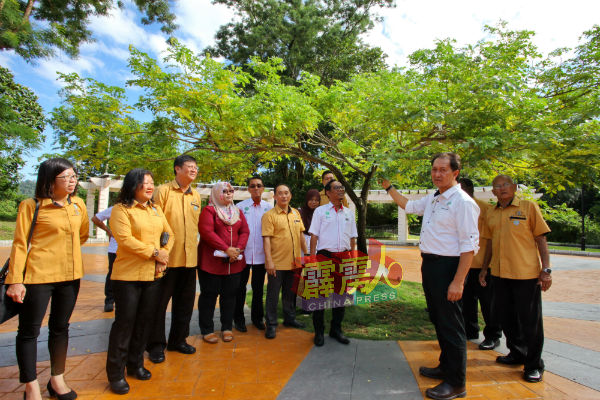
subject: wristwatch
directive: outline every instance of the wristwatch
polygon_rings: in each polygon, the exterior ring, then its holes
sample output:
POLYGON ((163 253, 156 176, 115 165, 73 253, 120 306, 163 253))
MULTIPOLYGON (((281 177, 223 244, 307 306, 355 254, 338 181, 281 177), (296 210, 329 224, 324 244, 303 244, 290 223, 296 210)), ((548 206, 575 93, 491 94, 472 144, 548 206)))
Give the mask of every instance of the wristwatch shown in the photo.
POLYGON ((552 271, 551 268, 543 268, 542 271, 548 274, 551 274, 552 271))
POLYGON ((153 257, 157 257, 159 254, 159 253, 158 249, 155 248, 153 252, 153 257))

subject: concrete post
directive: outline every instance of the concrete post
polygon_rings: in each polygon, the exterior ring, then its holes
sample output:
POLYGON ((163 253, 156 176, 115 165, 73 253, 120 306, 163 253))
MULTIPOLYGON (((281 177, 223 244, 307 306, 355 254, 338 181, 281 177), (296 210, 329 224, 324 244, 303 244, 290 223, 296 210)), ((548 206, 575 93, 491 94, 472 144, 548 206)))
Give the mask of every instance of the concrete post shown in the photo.
POLYGON ((89 220, 89 236, 93 238, 93 233, 94 225, 91 221, 91 219, 94 215, 95 207, 94 208, 95 199, 95 195, 96 189, 90 185, 86 185, 88 186, 87 191, 86 202, 86 206, 89 220))
POLYGON ((399 242, 406 243, 408 242, 408 226, 407 215, 405 211, 400 207, 398 207, 398 237, 397 239, 399 242))

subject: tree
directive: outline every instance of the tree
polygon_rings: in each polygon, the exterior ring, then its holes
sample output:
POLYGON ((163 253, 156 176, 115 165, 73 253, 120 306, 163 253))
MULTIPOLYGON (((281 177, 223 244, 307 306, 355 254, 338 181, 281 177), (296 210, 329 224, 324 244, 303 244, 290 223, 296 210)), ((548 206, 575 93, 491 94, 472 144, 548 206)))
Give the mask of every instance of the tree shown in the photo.
MULTIPOLYGON (((77 56, 81 43, 92 41, 92 33, 88 28, 90 16, 106 16, 115 4, 115 0, 0 0, 0 50, 12 49, 26 60, 30 61, 38 58, 52 55, 55 49, 63 50, 70 56, 77 56)), ((162 25, 161 30, 170 35, 177 27, 175 23, 175 15, 170 12, 169 0, 134 0, 137 7, 145 15, 142 19, 142 24, 150 24, 157 21, 162 25)), ((123 3, 117 0, 116 5, 122 7, 123 3)))
POLYGON ((376 71, 385 68, 383 51, 378 47, 371 47, 363 43, 360 36, 370 30, 377 19, 372 10, 376 7, 393 7, 393 0, 219 0, 212 0, 216 4, 223 4, 235 10, 239 21, 229 23, 221 27, 216 35, 216 45, 205 50, 214 56, 222 56, 239 66, 243 66, 249 63, 252 57, 259 57, 262 61, 274 57, 282 58, 285 69, 281 71, 284 83, 291 84, 297 83, 303 71, 319 76, 324 85, 329 86, 336 80, 346 81, 355 73, 376 71))

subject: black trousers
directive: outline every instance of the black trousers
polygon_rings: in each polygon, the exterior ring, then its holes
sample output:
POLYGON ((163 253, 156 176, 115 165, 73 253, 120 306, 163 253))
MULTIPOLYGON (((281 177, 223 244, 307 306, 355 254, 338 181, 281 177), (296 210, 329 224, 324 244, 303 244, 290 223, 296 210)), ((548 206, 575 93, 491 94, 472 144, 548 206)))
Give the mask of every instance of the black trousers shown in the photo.
MULTIPOLYGON (((332 309, 332 317, 330 329, 330 332, 336 332, 341 333, 342 331, 341 325, 344 317, 345 311, 345 307, 337 307, 332 309)), ((325 310, 316 310, 312 312, 313 316, 313 324, 315 333, 324 333, 324 314, 325 310)), ((321 254, 332 259, 335 264, 339 264, 339 260, 332 256, 331 252, 324 250, 319 250, 316 254, 321 254)))
POLYGON ((154 317, 154 321, 151 327, 147 347, 148 351, 164 350, 167 344, 173 346, 183 343, 189 335, 189 326, 191 319, 195 300, 196 286, 196 268, 179 267, 177 268, 168 268, 165 275, 160 281, 160 299, 154 317), (171 317, 171 324, 167 343, 165 332, 165 320, 167 307, 172 298, 171 317))
POLYGON ((296 294, 292 290, 294 278, 294 272, 291 270, 276 270, 276 276, 268 275, 266 302, 266 325, 275 327, 278 325, 277 316, 277 308, 279 299, 279 295, 281 291, 284 322, 291 322, 295 320, 295 302, 296 294))
POLYGON ((264 317, 263 295, 266 270, 264 264, 258 264, 252 265, 248 264, 245 269, 241 272, 240 285, 236 295, 234 315, 234 321, 239 324, 245 324, 245 318, 243 308, 245 303, 247 282, 248 283, 250 271, 252 271, 251 285, 252 287, 251 318, 252 322, 262 322, 264 317))
POLYGON ((527 371, 535 369, 544 369, 544 363, 541 357, 543 348, 544 338, 541 293, 541 287, 537 283, 538 279, 521 280, 501 278, 492 276, 492 280, 495 290, 495 310, 499 317, 502 328, 507 339, 507 346, 512 354, 518 358, 524 359, 524 369, 527 371))
POLYGON ((198 277, 200 284, 201 291, 198 301, 199 323, 201 334, 206 335, 214 332, 214 324, 213 320, 217 297, 219 297, 221 331, 231 331, 233 324, 233 316, 235 304, 235 298, 239 285, 241 273, 226 275, 217 275, 206 272, 198 268, 198 277))
POLYGON ((48 325, 49 334, 48 343, 52 376, 64 374, 68 343, 69 320, 76 302, 80 286, 80 280, 44 284, 26 284, 26 294, 19 315, 19 324, 16 339, 16 353, 19 370, 19 377, 21 384, 37 380, 36 366, 37 356, 37 339, 39 335, 41 325, 51 298, 50 314, 48 325))
POLYGON ((113 265, 116 258, 116 253, 108 253, 108 272, 106 276, 104 291, 105 293, 105 304, 114 304, 114 298, 112 286, 112 282, 111 278, 113 265))
POLYGON ((483 331, 484 336, 486 340, 496 340, 500 338, 502 331, 496 315, 493 311, 492 301, 494 288, 488 273, 486 278, 487 286, 483 288, 479 282, 479 275, 482 269, 479 268, 475 269, 470 269, 464 286, 462 301, 465 330, 467 338, 477 338, 479 333, 478 314, 478 301, 481 306, 481 310, 485 324, 483 331))
POLYGON ((439 359, 441 368, 446 377, 445 381, 453 386, 464 386, 466 381, 466 340, 461 301, 453 302, 447 300, 447 290, 455 275, 458 267, 459 257, 451 257, 423 255, 422 268, 422 283, 431 320, 434 326, 441 352, 439 359))
POLYGON ((115 299, 115 319, 110 330, 106 367, 108 380, 112 382, 123 378, 125 366, 132 369, 143 367, 143 355, 149 332, 149 327, 157 308, 160 292, 160 280, 154 281, 127 281, 113 280, 113 287, 115 299))

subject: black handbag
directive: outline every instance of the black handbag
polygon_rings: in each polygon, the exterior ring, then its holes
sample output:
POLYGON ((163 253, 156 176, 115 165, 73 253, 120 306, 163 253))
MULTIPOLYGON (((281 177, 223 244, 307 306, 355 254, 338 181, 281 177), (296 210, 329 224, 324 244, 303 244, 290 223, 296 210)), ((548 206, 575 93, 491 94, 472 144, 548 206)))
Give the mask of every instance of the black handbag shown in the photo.
MULTIPOLYGON (((19 313, 21 307, 21 303, 17 303, 12 300, 12 298, 6 295, 7 285, 5 285, 5 281, 8 271, 10 259, 7 259, 3 267, 0 271, 0 324, 1 324, 10 319, 19 313)), ((39 210, 39 202, 37 198, 34 198, 36 205, 27 241, 28 253, 29 251, 29 245, 31 241, 39 210)), ((25 276, 25 268, 22 274, 25 276)))

